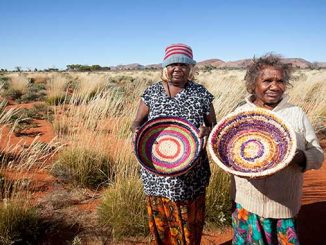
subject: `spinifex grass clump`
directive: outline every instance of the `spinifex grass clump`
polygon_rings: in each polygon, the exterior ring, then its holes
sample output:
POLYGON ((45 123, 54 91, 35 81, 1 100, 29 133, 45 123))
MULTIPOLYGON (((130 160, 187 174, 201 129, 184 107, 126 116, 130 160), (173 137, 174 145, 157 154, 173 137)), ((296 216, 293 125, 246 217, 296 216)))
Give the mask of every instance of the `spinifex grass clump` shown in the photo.
POLYGON ((220 169, 213 163, 211 166, 212 175, 211 176, 209 185, 207 189, 206 196, 206 223, 208 228, 223 227, 231 224, 231 201, 229 192, 230 180, 229 175, 224 172, 220 169))
POLYGON ((98 209, 98 212, 100 224, 108 229, 115 240, 123 237, 144 236, 148 234, 147 216, 145 206, 145 196, 142 189, 142 185, 140 179, 135 176, 130 178, 119 181, 110 186, 104 194, 102 202, 98 209))
POLYGON ((112 167, 112 160, 108 157, 102 154, 95 152, 82 148, 68 148, 63 151, 59 153, 57 160, 54 165, 52 171, 54 175, 73 182, 77 185, 85 186, 87 187, 96 188, 113 180, 114 175, 112 167))
POLYGON ((19 103, 24 103, 34 101, 38 101, 43 100, 46 94, 45 85, 46 84, 40 83, 35 83, 33 78, 29 78, 24 74, 20 74, 22 75, 8 77, 5 83, 3 81, 2 83, 3 87, 1 93, 2 96, 8 99, 10 99, 14 100, 19 103))
POLYGON ((3 201, 0 205, 0 244, 36 244, 41 233, 41 220, 36 211, 30 206, 25 203, 15 202, 7 202, 3 201))

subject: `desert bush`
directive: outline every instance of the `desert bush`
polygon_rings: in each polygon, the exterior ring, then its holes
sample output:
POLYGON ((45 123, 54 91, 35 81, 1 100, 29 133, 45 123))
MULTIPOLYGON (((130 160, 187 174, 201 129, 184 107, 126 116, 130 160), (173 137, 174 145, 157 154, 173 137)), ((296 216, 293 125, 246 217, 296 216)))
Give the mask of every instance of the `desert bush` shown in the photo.
POLYGON ((98 215, 100 224, 107 228, 115 239, 119 239, 123 237, 129 237, 143 235, 143 236, 148 234, 147 214, 145 207, 145 196, 142 189, 140 178, 131 178, 122 180, 109 186, 103 196, 103 200, 98 209, 98 215))
POLYGON ((52 107, 50 107, 45 103, 36 103, 38 104, 34 104, 32 108, 28 111, 28 116, 34 119, 38 119, 47 120, 51 123, 54 119, 54 111, 52 107))
POLYGON ((2 96, 8 99, 19 100, 20 100, 23 94, 22 91, 14 88, 10 88, 10 86, 8 89, 3 91, 2 94, 2 96))
POLYGON ((29 79, 27 79, 25 75, 19 74, 10 74, 6 77, 1 77, 2 83, 1 81, 2 89, 1 94, 4 98, 11 99, 19 101, 24 94, 26 93, 29 81, 29 79))
POLYGON ((32 208, 25 203, 15 202, 8 202, 4 201, 0 207, 0 244, 36 244, 40 235, 41 231, 41 220, 34 208, 32 208))
POLYGON ((19 101, 22 102, 40 101, 45 99, 46 94, 45 85, 41 83, 32 83, 30 82, 27 87, 27 91, 22 95, 19 101))
POLYGON ((9 78, 4 76, 0 76, 0 88, 1 88, 5 90, 9 88, 9 80, 10 80, 9 78))
POLYGON ((81 148, 68 148, 58 153, 57 159, 51 171, 54 175, 73 182, 74 184, 87 187, 96 188, 109 182, 113 181, 114 175, 112 165, 112 160, 106 156, 93 151, 81 148))

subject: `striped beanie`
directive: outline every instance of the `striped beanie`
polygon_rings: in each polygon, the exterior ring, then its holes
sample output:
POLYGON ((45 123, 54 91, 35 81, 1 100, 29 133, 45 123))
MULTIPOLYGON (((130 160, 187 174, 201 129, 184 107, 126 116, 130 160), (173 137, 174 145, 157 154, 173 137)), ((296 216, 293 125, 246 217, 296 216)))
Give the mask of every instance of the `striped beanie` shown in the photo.
POLYGON ((191 64, 195 65, 197 61, 193 60, 193 55, 191 47, 184 44, 179 43, 177 44, 172 44, 166 47, 165 52, 165 56, 162 65, 163 68, 171 64, 176 63, 180 63, 191 64))

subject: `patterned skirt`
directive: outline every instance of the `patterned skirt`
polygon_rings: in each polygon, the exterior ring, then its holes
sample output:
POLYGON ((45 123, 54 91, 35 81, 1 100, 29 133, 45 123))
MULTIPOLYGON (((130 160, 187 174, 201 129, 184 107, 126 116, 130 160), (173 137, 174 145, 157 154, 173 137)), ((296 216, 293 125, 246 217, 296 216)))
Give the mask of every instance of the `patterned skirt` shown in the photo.
POLYGON ((295 220, 294 218, 283 219, 263 218, 255 214, 250 212, 243 208, 240 204, 236 204, 236 208, 232 215, 232 223, 234 234, 232 244, 257 244, 262 245, 266 244, 271 245, 278 244, 295 245, 299 244, 298 236, 297 236, 295 220))
POLYGON ((184 244, 199 245, 201 240, 202 232, 204 224, 205 212, 205 194, 198 196, 195 200, 179 201, 172 201, 168 198, 151 196, 147 196, 147 209, 149 217, 149 226, 151 239, 150 244, 164 245, 184 244))

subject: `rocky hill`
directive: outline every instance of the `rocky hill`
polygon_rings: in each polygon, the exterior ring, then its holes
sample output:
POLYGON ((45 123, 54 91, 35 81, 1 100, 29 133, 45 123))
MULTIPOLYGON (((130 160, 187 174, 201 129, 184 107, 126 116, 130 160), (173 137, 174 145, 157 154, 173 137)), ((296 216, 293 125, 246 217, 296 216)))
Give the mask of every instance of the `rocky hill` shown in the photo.
MULTIPOLYGON (((212 69, 216 68, 245 69, 252 61, 252 59, 244 59, 233 61, 225 61, 218 59, 210 59, 197 62, 197 66, 199 69, 212 68, 212 69)), ((284 62, 288 63, 292 63, 293 67, 298 68, 304 69, 311 68, 326 68, 326 62, 316 62, 312 63, 304 59, 300 58, 283 58, 284 62)), ((143 65, 136 63, 133 64, 113 66, 110 67, 111 70, 132 70, 153 69, 160 69, 162 64, 157 64, 143 65)))

